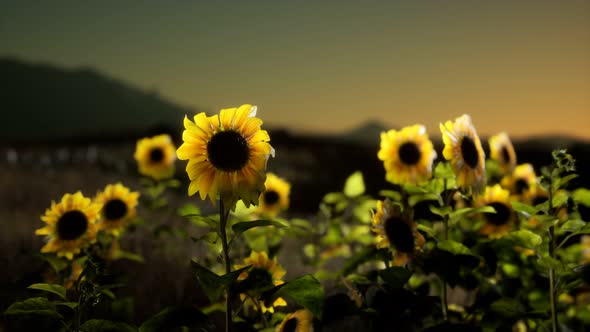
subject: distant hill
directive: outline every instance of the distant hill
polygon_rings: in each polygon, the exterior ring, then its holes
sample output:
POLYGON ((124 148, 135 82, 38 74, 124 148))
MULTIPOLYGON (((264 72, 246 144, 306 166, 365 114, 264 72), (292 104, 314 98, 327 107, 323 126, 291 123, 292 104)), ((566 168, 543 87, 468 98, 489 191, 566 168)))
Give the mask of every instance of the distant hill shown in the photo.
POLYGON ((124 137, 136 137, 150 132, 177 131, 182 127, 182 116, 196 111, 181 107, 163 99, 153 92, 142 91, 115 79, 107 77, 94 70, 85 68, 70 70, 63 69, 43 64, 32 64, 9 58, 0 58, 0 112, 2 119, 1 142, 31 142, 69 140, 73 138, 97 138, 106 140, 124 137))

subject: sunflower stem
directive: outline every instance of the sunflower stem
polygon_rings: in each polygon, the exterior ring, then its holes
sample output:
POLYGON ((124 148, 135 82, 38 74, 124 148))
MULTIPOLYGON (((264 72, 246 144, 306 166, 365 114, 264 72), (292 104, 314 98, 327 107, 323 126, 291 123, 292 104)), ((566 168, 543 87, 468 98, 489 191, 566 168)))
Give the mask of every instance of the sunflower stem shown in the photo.
MULTIPOLYGON (((227 239, 227 235, 226 231, 227 221, 229 215, 229 211, 226 212, 222 199, 220 197, 220 235, 222 243, 222 247, 224 258, 225 270, 228 275, 231 271, 231 266, 229 256, 229 249, 227 239)), ((226 292, 226 313, 225 318, 226 328, 226 332, 230 332, 232 323, 231 300, 231 290, 230 292, 231 285, 228 285, 226 292)))
MULTIPOLYGON (((550 292, 550 299, 552 322, 552 331, 557 332, 558 330, 557 304, 556 300, 555 269, 551 268, 549 270, 550 292)), ((549 246, 549 253, 551 258, 554 258, 555 241, 554 226, 550 226, 549 231, 550 241, 549 246)))
MULTIPOLYGON (((555 269, 551 267, 549 269, 550 293, 550 303, 552 323, 552 331, 557 332, 559 324, 557 314, 556 288, 555 277, 555 269)), ((556 237, 555 236, 555 226, 551 225, 548 230, 549 234, 549 255, 551 258, 555 258, 556 237)), ((552 204, 553 196, 553 184, 551 183, 548 189, 548 197, 549 213, 555 216, 556 212, 552 204)))

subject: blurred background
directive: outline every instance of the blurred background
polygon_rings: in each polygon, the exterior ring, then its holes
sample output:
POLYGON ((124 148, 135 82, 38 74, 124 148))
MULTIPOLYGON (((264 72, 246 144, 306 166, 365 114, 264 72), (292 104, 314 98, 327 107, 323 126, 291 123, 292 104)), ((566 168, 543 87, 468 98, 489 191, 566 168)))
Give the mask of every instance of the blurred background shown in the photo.
MULTIPOLYGON (((39 250, 43 241, 32 232, 41 226, 39 215, 64 193, 81 190, 90 197, 107 184, 120 181, 135 190, 141 189, 133 155, 138 138, 168 132, 179 146, 184 116, 206 111, 210 116, 220 109, 247 103, 258 105, 258 116, 264 121, 278 155, 268 167, 292 183, 291 215, 311 215, 326 192, 340 190, 345 178, 355 170, 363 170, 369 194, 386 187, 382 165, 376 156, 381 131, 420 123, 426 126, 441 156, 439 123, 469 113, 487 149, 487 137, 505 130, 512 138, 520 162, 532 162, 537 170, 549 162, 552 148, 568 148, 577 160, 581 176, 576 184, 588 187, 590 127, 590 1, 574 1, 376 1, 358 2, 342 0, 317 2, 307 1, 148 2, 0 1, 0 139, 0 264, 13 267, 1 275, 1 310, 15 298, 18 288, 38 276, 39 263, 29 256, 39 250)), ((138 293, 158 280, 169 280, 175 291, 164 294, 144 310, 147 314, 183 297, 183 280, 173 280, 179 265, 153 251, 153 243, 134 246, 158 266, 169 265, 169 279, 156 275, 135 284, 138 293)), ((150 218, 178 224, 173 209, 187 202, 185 162, 178 162, 176 176, 184 185, 169 194, 172 213, 149 214, 150 218)), ((188 264, 189 251, 175 253, 188 264)), ((148 268, 138 263, 137 272, 148 268)))

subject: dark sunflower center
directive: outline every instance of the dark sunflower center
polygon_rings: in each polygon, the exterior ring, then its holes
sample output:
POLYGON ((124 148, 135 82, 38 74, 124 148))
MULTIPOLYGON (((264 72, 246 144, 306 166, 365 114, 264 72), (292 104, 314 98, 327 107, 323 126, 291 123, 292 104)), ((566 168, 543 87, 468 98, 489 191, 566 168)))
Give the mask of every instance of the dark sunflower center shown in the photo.
POLYGON ((108 220, 117 220, 125 216, 127 212, 127 206, 122 200, 118 199, 111 199, 104 205, 103 210, 104 217, 108 220))
POLYGON ((420 159, 421 155, 419 148, 416 143, 412 142, 406 142, 401 145, 398 152, 400 160, 407 165, 416 165, 420 159))
POLYGON ((88 222, 87 218, 83 212, 77 210, 73 210, 65 213, 58 219, 56 227, 57 227, 57 232, 59 239, 64 240, 74 240, 78 238, 85 233, 88 227, 88 222))
POLYGON ((298 322, 297 318, 293 317, 286 321, 284 327, 282 331, 285 332, 295 332, 297 329, 298 322))
POLYGON ((515 190, 517 194, 522 194, 527 190, 529 189, 529 185, 527 181, 523 179, 518 179, 515 183, 515 190))
POLYGON ((506 163, 510 162, 510 155, 508 150, 506 146, 502 146, 501 153, 503 160, 506 163))
POLYGON ((270 285, 272 285, 272 276, 268 270, 261 268, 254 268, 248 272, 248 278, 247 276, 248 281, 259 287, 270 285))
POLYGON ((541 196, 538 195, 533 198, 532 205, 535 206, 543 203, 548 200, 546 199, 548 198, 541 196))
POLYGON ((276 191, 272 190, 268 191, 265 191, 263 195, 263 199, 265 204, 270 205, 272 205, 278 202, 280 197, 279 198, 279 194, 276 191))
POLYGON ((479 156, 478 151, 473 140, 468 136, 464 136, 461 141, 461 151, 463 159, 470 168, 475 169, 478 165, 479 160, 479 156))
POLYGON ((488 222, 494 225, 499 226, 503 225, 509 222, 510 218, 511 211, 509 207, 508 207, 503 203, 497 202, 493 202, 488 205, 495 209, 496 213, 485 213, 485 216, 488 222))
POLYGON ((228 171, 236 171, 242 169, 246 164, 249 158, 250 153, 248 143, 242 135, 235 131, 229 130, 231 131, 222 131, 215 134, 210 140, 207 145, 207 149, 209 160, 217 169, 228 171))
POLYGON ((156 163, 161 162, 164 158, 164 154, 161 148, 158 147, 150 149, 149 158, 152 163, 156 163))
POLYGON ((402 219, 398 217, 391 217, 385 221, 384 227, 387 237, 390 242, 398 251, 406 253, 410 253, 414 251, 415 246, 413 233, 409 225, 402 219))

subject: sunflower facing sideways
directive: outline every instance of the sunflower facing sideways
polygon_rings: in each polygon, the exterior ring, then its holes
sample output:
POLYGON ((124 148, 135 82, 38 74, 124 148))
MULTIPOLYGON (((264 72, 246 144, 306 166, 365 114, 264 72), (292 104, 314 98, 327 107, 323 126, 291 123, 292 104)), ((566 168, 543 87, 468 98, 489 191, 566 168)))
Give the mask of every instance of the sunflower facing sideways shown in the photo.
POLYGON ((476 207, 490 206, 494 208, 495 213, 489 212, 482 213, 483 218, 485 222, 480 229, 480 233, 491 238, 500 238, 511 230, 515 221, 515 213, 510 202, 510 192, 499 185, 495 185, 492 187, 486 187, 484 194, 478 197, 477 201, 475 203, 476 207))
POLYGON ((139 193, 137 192, 132 192, 120 183, 112 185, 112 184, 107 185, 103 191, 98 193, 95 199, 95 202, 99 203, 103 206, 101 210, 101 217, 98 225, 99 229, 103 230, 108 233, 118 237, 121 232, 136 215, 136 207, 138 203, 139 193))
POLYGON ((276 331, 279 332, 314 332, 313 323, 313 315, 309 310, 305 309, 301 309, 291 313, 287 314, 279 326, 276 331))
POLYGON ((262 120, 255 118, 257 106, 243 105, 237 108, 222 109, 218 115, 207 117, 204 112, 194 116, 194 122, 185 117, 184 122, 183 143, 176 152, 180 160, 189 160, 186 169, 191 182, 188 189, 189 197, 198 192, 203 200, 208 196, 214 205, 218 192, 226 208, 234 208, 236 202, 241 199, 247 207, 251 204, 257 205, 261 194, 265 189, 264 184, 266 177, 266 165, 270 154, 274 157, 274 151, 269 143, 270 138, 266 130, 261 130, 262 120))
POLYGON ((58 257, 65 257, 70 260, 96 240, 97 227, 95 223, 99 216, 99 212, 102 207, 99 203, 92 202, 90 198, 85 197, 79 191, 74 194, 65 194, 59 203, 52 202, 51 206, 40 219, 47 224, 45 227, 36 230, 35 235, 46 235, 48 242, 41 250, 42 253, 46 253, 55 252, 58 257))
POLYGON ((288 182, 272 173, 267 173, 267 177, 265 183, 265 191, 260 196, 259 201, 259 205, 257 209, 258 212, 272 218, 276 216, 282 211, 288 208, 289 204, 290 185, 288 182))
POLYGON ((175 147, 169 135, 163 134, 152 137, 139 139, 137 143, 134 157, 138 164, 139 172, 156 180, 160 180, 168 178, 172 176, 174 172, 174 163, 176 159, 175 147))
MULTIPOLYGON (((263 290, 265 290, 284 283, 282 279, 286 272, 281 265, 277 263, 276 259, 270 259, 266 252, 258 252, 252 251, 249 257, 244 259, 244 264, 235 266, 235 270, 247 266, 251 266, 250 271, 242 272, 238 278, 242 283, 255 285, 263 290)), ((257 310, 259 309, 263 314, 267 312, 274 313, 274 307, 287 305, 286 301, 282 298, 278 298, 271 304, 266 304, 262 301, 258 301, 259 292, 255 289, 253 294, 240 294, 242 300, 246 299, 245 303, 257 310)))
POLYGON ((400 207, 391 203, 389 199, 377 202, 377 210, 372 217, 372 229, 376 234, 377 248, 386 248, 390 247, 394 248, 394 258, 393 265, 398 266, 406 265, 408 261, 418 253, 425 244, 425 239, 417 230, 417 224, 406 215, 401 213, 400 207))
POLYGON ((485 154, 482 148, 480 140, 472 123, 469 115, 464 114, 456 119, 455 122, 447 121, 444 125, 440 124, 444 145, 443 155, 445 159, 450 160, 452 167, 457 178, 457 183, 462 189, 471 188, 476 192, 482 191, 485 186, 486 179, 485 168, 485 154))
POLYGON ((510 139, 507 133, 503 132, 499 134, 494 136, 489 139, 490 154, 490 158, 498 163, 501 170, 504 175, 509 174, 513 171, 516 165, 516 154, 514 148, 510 139))
POLYGON ((386 172, 386 179, 395 184, 418 184, 430 179, 432 172, 432 164, 437 155, 432 143, 429 139, 424 126, 420 125, 415 125, 403 128, 399 131, 393 130, 381 133, 381 138, 380 149, 378 153, 378 158, 383 161, 386 172))

